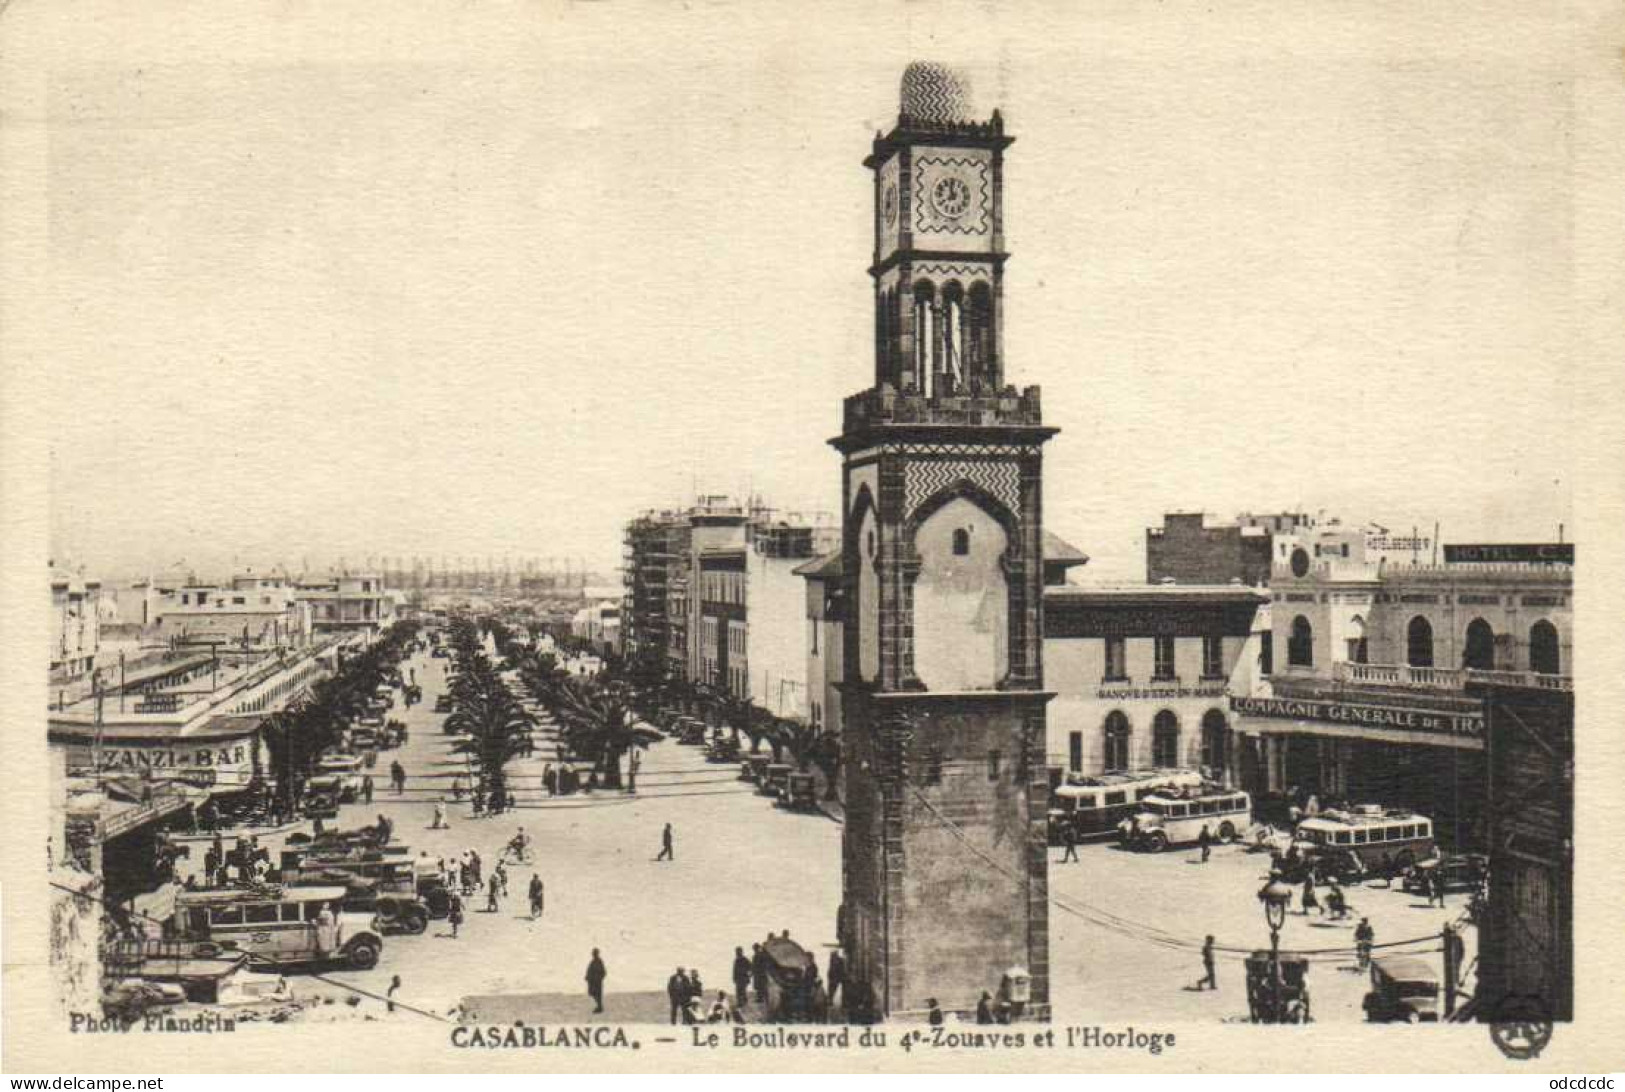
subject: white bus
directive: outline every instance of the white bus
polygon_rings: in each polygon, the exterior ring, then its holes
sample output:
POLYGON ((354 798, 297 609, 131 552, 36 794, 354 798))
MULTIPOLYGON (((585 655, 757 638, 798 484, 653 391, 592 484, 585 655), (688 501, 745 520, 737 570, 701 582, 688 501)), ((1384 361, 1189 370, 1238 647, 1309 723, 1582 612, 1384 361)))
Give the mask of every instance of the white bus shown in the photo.
POLYGON ((1169 846, 1197 842, 1204 826, 1214 841, 1229 842, 1240 836, 1251 824, 1251 800, 1246 792, 1209 785, 1193 789, 1163 790, 1146 797, 1134 815, 1119 824, 1119 834, 1126 845, 1158 852, 1169 846))
POLYGON ((1074 840, 1080 841, 1113 834, 1121 821, 1132 815, 1142 800, 1162 789, 1196 787, 1203 783, 1198 771, 1173 768, 1154 768, 1091 776, 1071 775, 1065 783, 1054 790, 1048 817, 1050 845, 1064 844, 1066 827, 1070 826, 1074 840))

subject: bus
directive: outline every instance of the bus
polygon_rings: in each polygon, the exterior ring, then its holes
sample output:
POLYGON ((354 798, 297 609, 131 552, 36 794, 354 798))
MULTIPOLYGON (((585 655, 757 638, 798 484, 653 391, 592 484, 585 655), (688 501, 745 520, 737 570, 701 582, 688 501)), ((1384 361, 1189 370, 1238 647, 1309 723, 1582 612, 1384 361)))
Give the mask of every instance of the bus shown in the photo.
POLYGON ((1071 775, 1067 782, 1054 790, 1048 816, 1049 845, 1064 844, 1066 828, 1070 826, 1074 840, 1081 841, 1112 835, 1121 821, 1132 815, 1139 802, 1161 789, 1176 787, 1195 787, 1203 783, 1200 773, 1190 770, 1167 768, 1130 771, 1091 776, 1071 775))
POLYGON ((1193 788, 1160 790, 1146 797, 1135 814, 1120 823, 1118 829, 1121 840, 1129 847, 1159 852, 1173 845, 1197 842, 1204 826, 1215 841, 1234 842, 1251 824, 1251 801, 1248 793, 1211 784, 1193 788))
POLYGON ((1431 819, 1404 809, 1386 808, 1376 805, 1362 805, 1349 810, 1330 810, 1300 821, 1294 839, 1305 856, 1332 859, 1353 864, 1358 872, 1390 876, 1402 873, 1418 862, 1438 856, 1431 819))

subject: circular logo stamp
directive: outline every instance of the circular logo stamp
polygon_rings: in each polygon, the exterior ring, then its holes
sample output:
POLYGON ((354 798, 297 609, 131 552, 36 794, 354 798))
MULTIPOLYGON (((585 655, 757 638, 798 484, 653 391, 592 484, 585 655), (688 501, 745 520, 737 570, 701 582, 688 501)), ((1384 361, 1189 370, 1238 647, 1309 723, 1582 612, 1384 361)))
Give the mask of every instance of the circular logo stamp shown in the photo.
POLYGON ((1530 1060, 1538 1056, 1552 1038, 1553 1026, 1548 1007, 1542 999, 1533 995, 1510 995, 1493 1009, 1490 1031, 1492 1040, 1504 1056, 1516 1060, 1530 1060))

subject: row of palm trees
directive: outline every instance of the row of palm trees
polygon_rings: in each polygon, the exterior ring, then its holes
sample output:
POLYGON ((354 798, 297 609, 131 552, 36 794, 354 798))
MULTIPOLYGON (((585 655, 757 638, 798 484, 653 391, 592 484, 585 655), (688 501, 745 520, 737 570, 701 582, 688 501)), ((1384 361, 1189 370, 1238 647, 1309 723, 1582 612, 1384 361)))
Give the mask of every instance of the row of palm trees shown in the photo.
POLYGON ((776 764, 787 756, 801 773, 815 766, 824 776, 826 783, 825 800, 836 800, 842 761, 840 741, 836 734, 818 726, 776 716, 749 701, 728 692, 694 683, 672 672, 663 661, 651 659, 624 660, 612 658, 606 661, 605 675, 625 685, 636 696, 635 707, 639 715, 652 720, 662 709, 679 709, 731 730, 736 738, 746 737, 751 753, 759 753, 763 743, 767 745, 776 764))
POLYGON ((551 714, 562 761, 590 763, 594 782, 606 789, 623 789, 626 757, 663 737, 649 726, 663 710, 678 709, 695 714, 748 740, 752 754, 766 745, 777 763, 787 758, 802 772, 816 766, 826 780, 826 799, 836 799, 842 760, 839 737, 819 727, 780 718, 737 696, 693 683, 668 671, 663 663, 607 657, 602 671, 593 677, 570 673, 554 652, 537 647, 535 631, 526 639, 497 618, 484 618, 478 623, 464 618, 453 623, 450 639, 455 664, 451 690, 454 711, 445 727, 469 736, 454 749, 473 756, 491 792, 505 789, 503 769, 509 759, 527 750, 535 722, 504 684, 500 672, 515 671, 523 690, 551 714), (498 654, 494 666, 485 652, 487 636, 498 654))
POLYGON ((273 806, 282 813, 292 815, 319 758, 342 743, 345 730, 361 716, 379 685, 388 679, 416 636, 417 624, 402 620, 384 632, 376 642, 358 652, 340 648, 336 673, 317 681, 309 690, 266 719, 263 732, 275 781, 273 806))

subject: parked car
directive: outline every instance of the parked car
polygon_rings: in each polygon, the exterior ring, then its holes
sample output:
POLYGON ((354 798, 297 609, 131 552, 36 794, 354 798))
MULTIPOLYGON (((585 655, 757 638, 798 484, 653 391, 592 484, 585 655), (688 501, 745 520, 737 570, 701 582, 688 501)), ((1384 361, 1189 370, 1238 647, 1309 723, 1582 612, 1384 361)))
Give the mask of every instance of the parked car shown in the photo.
POLYGON ((1416 863, 1404 874, 1401 885, 1404 892, 1425 895, 1432 893, 1434 877, 1442 871, 1446 891, 1477 891, 1487 876, 1488 858, 1480 854, 1452 854, 1416 863))
POLYGON ((1368 1022, 1402 1022, 1435 1021, 1439 1019, 1440 976, 1427 961, 1415 956, 1396 955, 1374 959, 1371 965, 1372 990, 1365 995, 1362 1005, 1368 1022))

